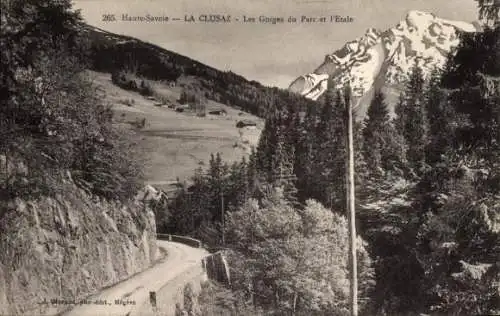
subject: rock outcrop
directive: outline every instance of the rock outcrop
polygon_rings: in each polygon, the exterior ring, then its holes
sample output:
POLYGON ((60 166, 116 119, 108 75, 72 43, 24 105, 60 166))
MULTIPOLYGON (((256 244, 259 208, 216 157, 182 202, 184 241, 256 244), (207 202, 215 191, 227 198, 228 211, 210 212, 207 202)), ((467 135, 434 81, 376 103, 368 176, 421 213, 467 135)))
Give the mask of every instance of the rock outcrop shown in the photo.
POLYGON ((208 279, 216 281, 223 284, 230 284, 230 273, 228 264, 224 254, 220 251, 207 257, 202 260, 202 265, 204 270, 207 274, 208 279))
POLYGON ((142 201, 136 200, 126 204, 106 201, 90 196, 70 183, 65 183, 64 193, 52 198, 46 197, 31 201, 18 199, 0 204, 0 315, 51 315, 71 307, 71 302, 77 302, 104 287, 112 285, 148 268, 155 260, 158 253, 154 213, 142 201), (51 300, 58 300, 60 304, 50 304, 51 300))

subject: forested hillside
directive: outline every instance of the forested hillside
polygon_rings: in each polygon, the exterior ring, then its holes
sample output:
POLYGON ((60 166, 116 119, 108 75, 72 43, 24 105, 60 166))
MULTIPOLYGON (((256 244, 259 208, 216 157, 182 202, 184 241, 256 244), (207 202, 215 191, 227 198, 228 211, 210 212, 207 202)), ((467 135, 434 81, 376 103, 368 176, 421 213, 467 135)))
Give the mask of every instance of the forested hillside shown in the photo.
MULTIPOLYGON (((500 29, 496 11, 483 31, 461 35, 461 43, 443 69, 436 69, 427 81, 418 66, 413 67, 396 109, 396 118, 391 118, 382 92, 377 92, 370 105, 367 118, 356 126, 356 174, 357 212, 360 234, 366 243, 361 242, 359 270, 366 271, 361 280, 362 314, 395 315, 441 314, 452 315, 487 315, 500 313, 500 184, 500 29)), ((345 110, 350 90, 333 91, 331 83, 321 107, 308 107, 304 113, 291 106, 274 106, 269 109, 259 144, 248 159, 232 165, 226 164, 219 155, 213 156, 207 170, 196 170, 193 186, 181 188, 177 196, 164 211, 162 229, 192 235, 215 247, 227 246, 235 281, 222 301, 212 294, 211 308, 221 313, 243 311, 247 314, 345 315, 348 311, 344 299, 350 283, 338 281, 347 275, 347 270, 339 270, 334 278, 326 270, 347 267, 341 261, 321 261, 326 249, 339 253, 331 258, 346 259, 347 234, 343 223, 346 212, 345 189, 345 110), (308 249, 307 254, 298 251, 301 244, 308 249)))
POLYGON ((83 19, 72 10, 70 1, 54 1, 43 3, 36 1, 2 1, 1 59, 2 69, 0 77, 1 102, 0 111, 0 154, 2 163, 0 193, 7 197, 47 195, 58 193, 61 179, 65 178, 68 172, 77 184, 89 192, 110 199, 127 199, 133 196, 142 185, 141 159, 126 131, 113 127, 111 109, 104 102, 101 92, 84 73, 88 62, 86 41, 80 27, 83 19))
POLYGON ((250 81, 230 71, 221 71, 166 49, 129 37, 106 32, 87 25, 82 25, 82 29, 86 34, 90 47, 90 67, 97 71, 108 72, 127 71, 151 80, 163 80, 169 82, 174 82, 181 76, 193 76, 199 84, 202 94, 209 99, 238 108, 258 116, 264 117, 270 107, 274 104, 299 104, 303 107, 312 106, 314 102, 294 93, 282 89, 266 87, 255 81, 250 81))

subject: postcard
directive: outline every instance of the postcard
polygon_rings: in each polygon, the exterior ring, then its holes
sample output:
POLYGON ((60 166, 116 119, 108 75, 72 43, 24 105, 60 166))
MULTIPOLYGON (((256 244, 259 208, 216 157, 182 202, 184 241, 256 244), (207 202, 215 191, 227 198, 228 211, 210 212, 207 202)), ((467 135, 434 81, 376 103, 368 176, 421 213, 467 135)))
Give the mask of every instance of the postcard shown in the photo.
POLYGON ((500 25, 500 1, 494 0, 429 1, 357 0, 46 0, 7 0, 1 2, 0 209, 0 315, 141 315, 500 315, 500 25))

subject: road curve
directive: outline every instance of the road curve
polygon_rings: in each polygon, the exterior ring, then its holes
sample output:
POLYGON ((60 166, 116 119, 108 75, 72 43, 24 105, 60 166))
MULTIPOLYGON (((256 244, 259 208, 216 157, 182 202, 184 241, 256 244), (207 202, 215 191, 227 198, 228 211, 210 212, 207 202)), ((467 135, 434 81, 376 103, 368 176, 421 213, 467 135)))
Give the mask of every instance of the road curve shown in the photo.
POLYGON ((124 316, 131 313, 136 309, 140 308, 143 303, 149 300, 149 291, 157 291, 168 286, 171 282, 173 287, 183 286, 185 284, 176 284, 179 276, 184 274, 197 266, 201 266, 201 259, 209 254, 207 251, 201 248, 194 248, 180 243, 158 240, 159 247, 163 248, 168 252, 167 257, 152 267, 132 277, 88 298, 87 301, 96 303, 77 306, 61 315, 66 316, 124 316), (118 300, 123 301, 118 305, 118 300))

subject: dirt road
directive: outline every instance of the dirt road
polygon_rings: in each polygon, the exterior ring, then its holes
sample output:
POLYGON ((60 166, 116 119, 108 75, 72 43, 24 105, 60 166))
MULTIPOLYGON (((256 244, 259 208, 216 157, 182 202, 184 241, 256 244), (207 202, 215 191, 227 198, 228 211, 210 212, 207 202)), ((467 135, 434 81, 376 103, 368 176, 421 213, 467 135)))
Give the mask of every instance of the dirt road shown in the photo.
POLYGON ((149 292, 172 287, 174 291, 185 284, 179 284, 179 276, 184 275, 191 270, 198 270, 201 266, 201 259, 209 254, 206 250, 198 248, 194 248, 178 243, 158 240, 158 244, 168 252, 167 257, 151 268, 127 280, 105 290, 87 299, 87 304, 80 305, 63 314, 65 316, 123 316, 133 314, 142 314, 138 309, 145 307, 143 303, 149 301, 149 292))

